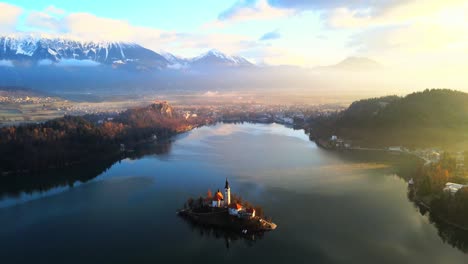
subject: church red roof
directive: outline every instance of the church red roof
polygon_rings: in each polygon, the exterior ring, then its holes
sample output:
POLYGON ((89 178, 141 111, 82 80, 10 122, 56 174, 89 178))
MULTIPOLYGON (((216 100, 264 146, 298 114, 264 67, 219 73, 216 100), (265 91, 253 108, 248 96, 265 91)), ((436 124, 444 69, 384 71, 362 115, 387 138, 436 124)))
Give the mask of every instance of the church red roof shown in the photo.
POLYGON ((222 193, 218 191, 215 195, 214 194, 213 200, 217 201, 220 200, 224 200, 223 195, 222 193))
POLYGON ((237 203, 233 203, 228 206, 229 208, 238 210, 242 209, 242 205, 237 203))

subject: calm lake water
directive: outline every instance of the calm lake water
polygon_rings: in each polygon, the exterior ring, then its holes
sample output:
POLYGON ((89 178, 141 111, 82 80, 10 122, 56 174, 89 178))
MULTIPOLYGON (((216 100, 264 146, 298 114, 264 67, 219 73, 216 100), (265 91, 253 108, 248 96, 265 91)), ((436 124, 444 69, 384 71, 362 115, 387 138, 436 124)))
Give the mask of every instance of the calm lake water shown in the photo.
POLYGON ((96 178, 70 187, 66 185, 41 192, 30 192, 16 196, 4 195, 0 202, 0 263, 205 263, 209 262, 238 263, 375 263, 467 263, 468 255, 462 252, 467 242, 453 232, 433 223, 407 199, 407 184, 400 176, 411 169, 412 161, 407 157, 374 153, 342 153, 323 150, 317 147, 302 130, 293 130, 277 124, 220 124, 213 126, 200 128, 177 137, 171 145, 158 154, 150 154, 134 160, 126 159, 116 163, 96 178), (225 177, 229 178, 232 192, 255 204, 261 205, 278 226, 277 230, 266 233, 252 241, 218 231, 196 228, 175 215, 175 211, 182 206, 188 197, 205 195, 208 189, 215 190, 223 188, 225 177))

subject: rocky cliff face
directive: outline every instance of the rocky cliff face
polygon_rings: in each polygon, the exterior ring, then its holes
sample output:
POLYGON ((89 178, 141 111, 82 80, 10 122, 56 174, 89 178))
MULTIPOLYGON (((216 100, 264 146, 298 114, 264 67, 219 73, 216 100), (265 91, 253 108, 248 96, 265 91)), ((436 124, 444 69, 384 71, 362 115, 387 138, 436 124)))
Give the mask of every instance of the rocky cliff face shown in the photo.
POLYGON ((163 102, 156 102, 150 105, 148 108, 155 112, 159 113, 162 116, 160 117, 171 118, 175 117, 175 113, 172 107, 165 101, 161 101, 163 102))

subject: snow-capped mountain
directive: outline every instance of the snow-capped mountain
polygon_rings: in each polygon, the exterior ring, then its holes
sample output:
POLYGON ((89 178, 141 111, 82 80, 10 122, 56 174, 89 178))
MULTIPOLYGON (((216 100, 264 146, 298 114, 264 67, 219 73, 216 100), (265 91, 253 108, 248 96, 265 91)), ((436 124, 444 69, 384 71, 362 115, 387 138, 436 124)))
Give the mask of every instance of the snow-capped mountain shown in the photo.
POLYGON ((173 54, 165 52, 159 52, 169 63, 168 67, 172 69, 219 69, 226 68, 249 67, 254 65, 248 61, 248 60, 242 57, 238 56, 233 56, 227 55, 217 50, 213 49, 196 57, 188 59, 186 58, 182 58, 173 54))
POLYGON ((69 62, 72 61, 82 62, 78 65, 83 65, 83 62, 93 62, 97 64, 111 65, 115 68, 134 69, 140 70, 157 69, 199 69, 210 68, 217 69, 239 67, 254 66, 249 61, 242 57, 236 56, 229 56, 217 50, 211 50, 199 56, 189 59, 179 57, 170 53, 164 52, 157 53, 134 43, 120 42, 98 42, 80 41, 62 38, 51 38, 37 37, 32 36, 0 36, 0 62, 31 62, 37 65, 48 65, 59 64, 64 61, 68 61, 66 65, 74 65, 69 62))
POLYGON ((168 52, 160 51, 162 52, 158 52, 169 62, 168 67, 168 68, 173 69, 186 69, 190 67, 190 59, 188 59, 180 57, 168 52))
POLYGON ((50 64, 59 62, 63 60, 93 61, 101 64, 120 65, 130 64, 152 68, 164 68, 168 65, 168 61, 163 57, 157 53, 134 43, 116 42, 88 42, 57 38, 37 38, 32 36, 14 37, 5 36, 0 38, 0 60, 17 61, 31 61, 39 63, 48 63, 50 64))
POLYGON ((179 89, 190 87, 195 89, 219 85, 227 82, 233 85, 240 80, 245 80, 238 77, 245 72, 251 72, 250 68, 243 70, 253 65, 242 57, 230 56, 214 50, 194 58, 188 59, 164 52, 155 52, 134 43, 116 42, 80 41, 71 39, 28 36, 0 36, 0 86, 22 86, 53 93, 94 92, 112 93, 118 91, 126 94, 129 90, 144 91, 163 89, 179 89))
POLYGON ((222 66, 235 67, 247 67, 254 65, 246 59, 242 57, 238 56, 230 56, 223 53, 217 50, 213 49, 201 55, 190 60, 190 65, 193 67, 218 67, 222 66))

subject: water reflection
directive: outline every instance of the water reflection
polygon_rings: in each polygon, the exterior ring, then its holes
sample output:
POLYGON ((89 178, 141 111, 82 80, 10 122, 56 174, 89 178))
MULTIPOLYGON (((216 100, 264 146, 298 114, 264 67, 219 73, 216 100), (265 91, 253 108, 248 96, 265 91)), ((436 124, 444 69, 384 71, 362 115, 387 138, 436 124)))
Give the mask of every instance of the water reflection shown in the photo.
MULTIPOLYGON (((274 263, 297 262, 303 259, 309 263, 349 263, 351 259, 363 263, 429 263, 461 263, 467 252, 468 234, 438 221, 420 207, 413 208, 406 195, 404 179, 409 179, 416 167, 416 158, 404 155, 390 155, 384 152, 350 151, 336 152, 317 148, 304 133, 276 125, 221 125, 200 128, 178 137, 172 142, 143 146, 123 155, 102 157, 88 164, 49 172, 42 175, 0 178, 0 196, 11 197, 26 193, 70 190, 47 198, 0 209, 0 247, 13 259, 18 258, 25 249, 36 250, 37 256, 46 252, 68 252, 73 255, 79 250, 93 257, 94 262, 104 262, 98 257, 105 255, 124 262, 134 262, 135 255, 145 256, 145 263, 156 262, 166 255, 168 262, 175 261, 196 263, 206 261, 206 254, 230 263, 253 263, 257 258, 274 263), (174 212, 189 197, 205 193, 207 189, 223 183, 226 176, 232 179, 233 187, 246 199, 263 206, 280 228, 266 235, 250 236, 184 222, 178 223, 174 212), (69 188, 98 177, 97 181, 78 188, 69 188), (226 259, 219 247, 228 247, 230 255, 226 259), (41 248, 36 245, 47 245, 51 248, 41 248), (442 240, 456 249, 443 244, 442 240), (254 250, 244 250, 254 246, 254 250)), ((62 258, 48 263, 63 263, 62 258)))
POLYGON ((207 225, 203 225, 195 222, 186 217, 179 216, 181 219, 189 225, 191 231, 201 237, 214 238, 214 239, 223 241, 226 248, 229 249, 233 244, 243 242, 246 246, 252 247, 259 240, 263 239, 264 235, 264 232, 249 233, 245 234, 238 232, 233 231, 215 227, 207 225))
POLYGON ((468 253, 468 231, 464 230, 452 225, 447 223, 442 219, 438 218, 436 215, 432 214, 428 208, 422 204, 417 202, 414 195, 413 189, 409 187, 408 190, 408 199, 413 203, 415 207, 422 216, 427 216, 431 224, 432 224, 437 228, 438 234, 444 243, 451 245, 451 246, 460 250, 465 253, 468 253))
POLYGON ((87 162, 58 169, 51 169, 46 171, 20 174, 7 175, 0 178, 0 199, 11 198, 17 198, 24 194, 42 193, 55 188, 66 187, 72 187, 78 183, 83 183, 89 181, 102 174, 112 167, 115 163, 120 162, 125 159, 136 160, 148 155, 157 155, 161 158, 171 150, 172 141, 166 141, 157 143, 140 145, 130 151, 119 153, 104 154, 94 159, 87 162))

